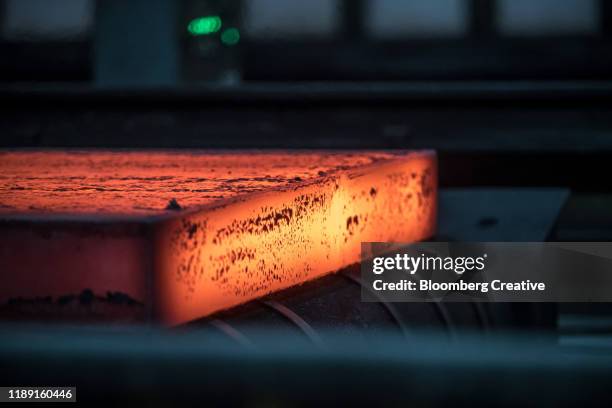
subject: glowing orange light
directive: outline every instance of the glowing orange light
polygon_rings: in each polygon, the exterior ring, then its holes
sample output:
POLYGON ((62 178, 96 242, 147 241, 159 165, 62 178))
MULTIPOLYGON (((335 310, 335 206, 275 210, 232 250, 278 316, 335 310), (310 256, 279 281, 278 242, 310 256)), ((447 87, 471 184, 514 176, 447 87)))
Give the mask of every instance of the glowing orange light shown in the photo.
POLYGON ((91 152, 0 152, 0 221, 0 241, 6 249, 0 253, 0 263, 7 266, 0 273, 7 284, 0 288, 0 302, 15 296, 52 296, 88 287, 97 292, 108 290, 122 291, 152 308, 156 317, 167 324, 178 324, 323 275, 359 261, 361 241, 415 241, 431 236, 435 228, 437 185, 437 166, 434 152, 333 152, 242 151, 238 153, 222 152, 91 152), (60 220, 76 216, 81 224, 93 223, 99 229, 118 222, 119 230, 109 233, 83 228, 77 230, 60 220), (41 218, 54 221, 51 238, 37 231, 41 218), (143 230, 125 232, 125 223, 146 226, 143 230), (7 227, 15 219, 31 221, 27 226, 7 227))

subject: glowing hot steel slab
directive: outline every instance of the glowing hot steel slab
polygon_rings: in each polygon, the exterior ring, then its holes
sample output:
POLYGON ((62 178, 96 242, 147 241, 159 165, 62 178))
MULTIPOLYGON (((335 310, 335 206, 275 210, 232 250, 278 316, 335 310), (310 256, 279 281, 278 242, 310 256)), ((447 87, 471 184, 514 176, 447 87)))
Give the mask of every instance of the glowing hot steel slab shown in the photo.
POLYGON ((0 316, 29 315, 134 320, 154 318, 168 324, 183 323, 334 271, 359 261, 361 241, 415 241, 431 236, 435 228, 437 184, 437 166, 434 152, 334 152, 288 151, 192 152, 110 152, 106 151, 46 152, 0 152, 0 273, 4 284, 0 286, 0 316))

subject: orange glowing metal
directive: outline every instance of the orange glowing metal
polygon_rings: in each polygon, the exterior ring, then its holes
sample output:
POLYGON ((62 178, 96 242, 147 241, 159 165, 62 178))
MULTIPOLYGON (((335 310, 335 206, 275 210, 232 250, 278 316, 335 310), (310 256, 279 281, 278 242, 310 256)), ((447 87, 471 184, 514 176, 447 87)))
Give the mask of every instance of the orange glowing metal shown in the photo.
POLYGON ((0 303, 17 296, 28 297, 53 296, 90 287, 95 292, 120 291, 146 305, 163 323, 178 324, 323 275, 359 261, 361 241, 416 241, 433 235, 435 227, 437 184, 437 166, 434 152, 336 152, 286 151, 194 152, 126 152, 90 151, 86 152, 0 152, 0 232, 2 275, 6 284, 0 287, 0 303))

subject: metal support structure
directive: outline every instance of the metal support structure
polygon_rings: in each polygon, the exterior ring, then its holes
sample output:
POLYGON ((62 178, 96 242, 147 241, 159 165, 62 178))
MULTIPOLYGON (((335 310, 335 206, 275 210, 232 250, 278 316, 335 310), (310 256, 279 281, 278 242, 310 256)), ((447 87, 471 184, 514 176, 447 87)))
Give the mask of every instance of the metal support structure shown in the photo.
POLYGON ((470 10, 470 33, 472 36, 483 37, 490 37, 496 35, 496 4, 495 0, 471 0, 469 4, 470 10))
POLYGON ((179 2, 172 0, 134 0, 129 2, 118 0, 105 0, 97 3, 96 18, 96 32, 94 40, 94 71, 96 85, 104 87, 159 87, 175 85, 179 79, 179 49, 177 29, 179 2))
POLYGON ((608 0, 600 0, 600 12, 601 32, 603 36, 608 37, 612 36, 612 2, 608 0))
POLYGON ((359 41, 363 39, 364 35, 364 17, 366 13, 366 5, 364 0, 343 0, 341 8, 342 12, 342 33, 347 40, 352 41, 359 41))

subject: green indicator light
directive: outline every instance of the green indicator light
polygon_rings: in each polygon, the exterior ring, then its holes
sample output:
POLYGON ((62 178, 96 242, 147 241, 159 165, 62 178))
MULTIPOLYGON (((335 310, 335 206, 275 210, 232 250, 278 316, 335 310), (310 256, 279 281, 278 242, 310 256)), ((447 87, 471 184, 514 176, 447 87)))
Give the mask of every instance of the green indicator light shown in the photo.
POLYGON ((218 16, 206 16, 193 19, 188 25, 187 29, 193 36, 207 35, 218 32, 222 25, 222 19, 218 16))
POLYGON ((234 45, 238 43, 240 39, 240 33, 238 29, 234 28, 229 28, 225 30, 224 30, 221 35, 221 39, 222 43, 229 46, 234 45))

